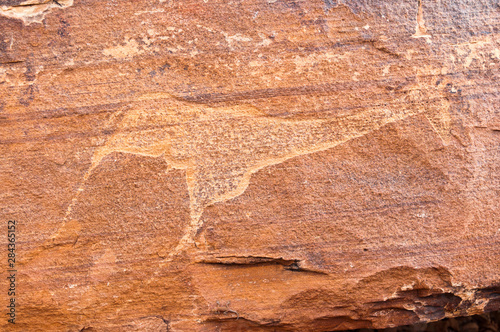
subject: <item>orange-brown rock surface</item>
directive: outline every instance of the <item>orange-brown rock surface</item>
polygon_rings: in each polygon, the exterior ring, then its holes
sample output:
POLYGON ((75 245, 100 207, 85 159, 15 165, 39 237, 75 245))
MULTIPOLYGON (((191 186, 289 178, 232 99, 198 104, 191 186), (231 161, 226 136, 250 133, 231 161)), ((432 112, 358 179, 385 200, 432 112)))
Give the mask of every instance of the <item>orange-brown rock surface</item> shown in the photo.
POLYGON ((0 201, 2 223, 16 220, 16 324, 8 323, 7 228, 2 233, 1 330, 30 331, 327 331, 354 328, 380 328, 498 310, 500 306, 500 5, 498 0, 436 0, 256 0, 246 1, 190 0, 182 1, 0 0, 0 201))

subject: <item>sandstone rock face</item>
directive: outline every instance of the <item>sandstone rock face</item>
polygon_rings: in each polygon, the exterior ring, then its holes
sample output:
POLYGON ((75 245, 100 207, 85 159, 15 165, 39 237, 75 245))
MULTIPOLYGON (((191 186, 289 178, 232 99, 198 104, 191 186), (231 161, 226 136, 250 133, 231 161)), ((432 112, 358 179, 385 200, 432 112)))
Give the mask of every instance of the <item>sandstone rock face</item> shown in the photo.
MULTIPOLYGON (((257 0, 247 1, 189 0, 184 1, 0 0, 0 201, 3 221, 16 220, 16 325, 8 322, 3 308, 1 330, 40 331, 325 331, 355 328, 379 328, 498 310, 500 306, 500 5, 497 0, 451 1, 405 0, 257 0)), ((1 282, 2 307, 6 309, 8 284, 1 282)), ((8 270, 6 250, 1 270, 4 277, 8 270)), ((0 240, 7 251, 7 230, 0 240)))

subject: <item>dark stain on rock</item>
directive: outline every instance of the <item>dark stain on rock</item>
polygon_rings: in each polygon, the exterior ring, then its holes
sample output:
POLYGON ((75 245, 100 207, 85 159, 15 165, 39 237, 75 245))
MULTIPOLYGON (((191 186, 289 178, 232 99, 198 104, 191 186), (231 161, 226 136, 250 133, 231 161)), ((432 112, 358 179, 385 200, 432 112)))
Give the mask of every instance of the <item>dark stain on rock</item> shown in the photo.
POLYGON ((32 52, 26 61, 26 70, 24 74, 27 81, 31 82, 35 80, 36 76, 36 72, 34 68, 34 65, 33 54, 32 52))
POLYGON ((35 92, 37 91, 37 88, 35 84, 32 84, 28 86, 23 94, 19 99, 19 103, 24 106, 29 106, 34 99, 35 92))
POLYGON ((61 18, 60 21, 60 26, 57 32, 57 34, 61 37, 69 37, 69 34, 68 29, 70 26, 70 24, 65 20, 61 18))

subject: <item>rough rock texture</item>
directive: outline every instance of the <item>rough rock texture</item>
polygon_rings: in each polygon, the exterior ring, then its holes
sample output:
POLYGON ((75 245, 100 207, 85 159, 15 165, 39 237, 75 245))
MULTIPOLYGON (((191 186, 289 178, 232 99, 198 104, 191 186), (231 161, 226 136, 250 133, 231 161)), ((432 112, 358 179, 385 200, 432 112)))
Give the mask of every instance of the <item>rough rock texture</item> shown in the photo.
POLYGON ((380 329, 363 329, 347 330, 345 331, 362 332, 445 332, 500 332, 500 311, 492 311, 494 312, 485 313, 478 315, 449 318, 437 321, 427 322, 421 322, 411 325, 380 329))
MULTIPOLYGON (((17 220, 17 315, 15 327, 1 314, 0 329, 28 331, 313 331, 390 327, 500 309, 500 5, 498 0, 323 0, 178 1, 0 0, 0 207, 3 222, 17 220)), ((0 291, 6 305, 7 282, 1 282, 0 291)), ((7 273, 6 261, 1 263, 2 277, 7 273)), ((2 248, 6 248, 6 236, 1 235, 2 248)))

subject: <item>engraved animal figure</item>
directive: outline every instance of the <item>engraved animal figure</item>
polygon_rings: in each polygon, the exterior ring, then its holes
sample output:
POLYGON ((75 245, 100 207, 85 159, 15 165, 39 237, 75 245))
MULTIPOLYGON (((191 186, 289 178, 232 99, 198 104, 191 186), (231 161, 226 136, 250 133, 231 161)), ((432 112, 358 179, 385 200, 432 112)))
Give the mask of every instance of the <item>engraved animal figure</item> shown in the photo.
POLYGON ((437 132, 445 142, 448 138, 450 117, 448 112, 449 104, 443 95, 436 97, 437 88, 431 91, 414 88, 395 102, 402 108, 374 107, 344 116, 327 119, 286 119, 267 116, 252 106, 212 107, 202 104, 180 100, 167 94, 146 95, 141 98, 145 105, 126 112, 118 122, 115 132, 106 143, 95 150, 90 167, 84 176, 82 184, 67 210, 66 220, 84 187, 85 182, 106 156, 114 152, 130 153, 154 157, 163 157, 170 167, 185 170, 190 199, 191 221, 175 251, 179 251, 188 244, 193 243, 196 232, 201 226, 200 218, 206 206, 231 199, 241 194, 248 186, 251 174, 266 166, 280 163, 293 157, 325 150, 378 129, 385 125, 423 112, 437 132), (152 101, 162 101, 162 108, 152 109, 152 101), (419 101, 430 100, 430 94, 434 99, 425 106, 419 101))

